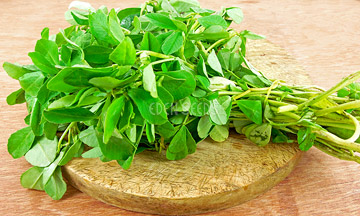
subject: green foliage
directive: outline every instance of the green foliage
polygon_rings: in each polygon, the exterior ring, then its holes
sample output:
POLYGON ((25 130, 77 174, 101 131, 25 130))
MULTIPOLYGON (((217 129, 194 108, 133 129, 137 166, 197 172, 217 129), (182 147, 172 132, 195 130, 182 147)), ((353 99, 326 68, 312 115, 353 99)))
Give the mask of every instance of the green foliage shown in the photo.
POLYGON ((218 12, 202 8, 196 0, 147 1, 141 8, 126 8, 118 11, 114 9, 109 10, 105 7, 95 10, 90 4, 76 1, 70 4, 71 9, 64 15, 71 26, 54 35, 49 35, 49 28, 44 28, 33 52, 28 54, 34 64, 22 65, 5 62, 2 67, 10 77, 19 81, 21 88, 9 95, 6 100, 9 106, 26 102, 28 113, 25 121, 28 126, 12 134, 8 141, 8 151, 13 158, 23 157, 34 166, 21 175, 21 184, 26 188, 43 190, 54 199, 60 199, 66 191, 66 184, 62 178, 61 167, 75 157, 98 158, 104 162, 114 160, 124 169, 129 169, 136 154, 146 149, 166 152, 166 159, 179 160, 196 151, 197 143, 208 137, 220 143, 227 139, 232 128, 259 146, 267 145, 272 138, 272 142, 291 142, 289 133, 296 134, 300 149, 305 151, 314 145, 339 158, 360 162, 360 146, 355 143, 360 130, 358 123, 360 90, 359 83, 352 83, 360 76, 360 72, 351 75, 326 92, 313 87, 290 86, 278 81, 271 81, 245 58, 247 39, 257 40, 265 37, 246 30, 239 32, 229 27, 232 22, 241 23, 244 17, 241 9, 236 7, 225 8, 218 12), (333 96, 337 91, 338 97, 333 96))

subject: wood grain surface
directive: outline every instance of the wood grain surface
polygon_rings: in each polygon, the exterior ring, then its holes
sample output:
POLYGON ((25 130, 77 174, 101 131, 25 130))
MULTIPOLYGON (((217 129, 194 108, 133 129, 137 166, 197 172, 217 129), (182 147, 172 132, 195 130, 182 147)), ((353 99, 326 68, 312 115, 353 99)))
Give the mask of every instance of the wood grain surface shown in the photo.
POLYGON ((233 132, 225 142, 219 143, 207 139, 198 144, 196 152, 183 160, 175 161, 170 161, 165 158, 165 154, 158 154, 152 151, 145 151, 137 156, 129 170, 122 170, 116 161, 104 163, 97 159, 76 158, 62 168, 63 174, 72 185, 89 195, 104 202, 121 208, 138 212, 166 215, 184 215, 211 212, 239 205, 260 195, 269 190, 289 175, 299 161, 303 153, 298 148, 297 143, 289 144, 269 144, 265 147, 258 147, 243 136, 233 132))
MULTIPOLYGON (((200 1, 205 8, 218 9, 222 6, 238 6, 243 8, 245 16, 244 24, 235 27, 241 29, 245 28, 268 36, 268 39, 284 48, 297 59, 304 68, 308 71, 313 83, 328 88, 333 85, 341 78, 360 69, 360 36, 360 1, 352 0, 343 1, 337 0, 321 0, 313 1, 309 0, 295 1, 278 0, 270 1, 245 1, 240 0, 214 1, 200 1)), ((213 213, 206 215, 360 215, 360 165, 350 162, 336 160, 315 149, 310 149, 289 177, 265 194, 240 206, 213 213)), ((2 121, 0 125, 0 211, 1 215, 144 215, 138 213, 130 212, 104 204, 78 191, 70 186, 63 199, 55 202, 42 192, 27 190, 22 188, 19 181, 20 174, 31 166, 23 159, 13 160, 7 152, 6 146, 9 135, 24 126, 23 119, 26 114, 25 106, 21 105, 9 107, 5 101, 5 96, 19 87, 18 83, 8 77, 1 68, 0 79, 0 117, 2 121)), ((38 1, 2 0, 0 4, 0 63, 7 61, 25 64, 30 63, 27 53, 32 51, 43 27, 50 27, 52 33, 67 26, 63 18, 63 14, 71 0, 38 1)), ((119 7, 138 6, 143 0, 123 1, 98 1, 92 0, 93 6, 97 7, 104 4, 110 7, 119 7)))

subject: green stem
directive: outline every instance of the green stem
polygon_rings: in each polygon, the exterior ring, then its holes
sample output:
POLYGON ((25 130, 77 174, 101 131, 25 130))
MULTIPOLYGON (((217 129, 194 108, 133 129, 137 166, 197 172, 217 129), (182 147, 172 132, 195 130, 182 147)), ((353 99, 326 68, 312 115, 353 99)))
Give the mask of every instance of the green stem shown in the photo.
POLYGON ((360 107, 360 100, 355 100, 357 101, 353 101, 339 105, 332 107, 320 110, 316 112, 316 115, 319 116, 327 115, 329 113, 334 112, 341 111, 349 109, 356 109, 360 107))
POLYGON ((210 46, 205 50, 206 52, 207 53, 213 49, 215 47, 224 41, 228 39, 223 38, 225 39, 221 39, 217 41, 210 46))
POLYGON ((304 108, 312 105, 326 98, 334 93, 339 90, 345 87, 354 82, 360 78, 360 71, 357 72, 352 74, 344 79, 336 85, 330 89, 311 99, 310 100, 299 105, 299 109, 303 109, 304 108))
POLYGON ((61 136, 58 142, 57 149, 57 153, 61 152, 60 151, 62 142, 65 137, 71 128, 75 125, 76 125, 77 122, 72 122, 72 124, 71 122, 61 136))
POLYGON ((160 58, 165 59, 175 59, 175 57, 170 55, 166 55, 161 53, 145 50, 141 50, 143 51, 139 51, 135 54, 138 55, 143 54, 143 53, 151 56, 160 58))
POLYGON ((352 142, 342 139, 331 133, 327 131, 315 129, 311 131, 315 133, 316 133, 318 137, 327 140, 331 140, 334 146, 335 146, 346 149, 351 150, 358 152, 360 152, 360 145, 356 143, 352 142))

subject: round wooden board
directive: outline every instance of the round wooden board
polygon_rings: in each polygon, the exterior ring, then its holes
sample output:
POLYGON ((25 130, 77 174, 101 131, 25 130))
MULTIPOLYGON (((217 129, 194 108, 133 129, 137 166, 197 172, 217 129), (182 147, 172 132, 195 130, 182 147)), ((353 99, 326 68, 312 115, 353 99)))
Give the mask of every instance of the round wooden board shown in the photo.
MULTIPOLYGON (((178 215, 202 213, 227 208, 240 204, 256 197, 270 189, 286 177, 293 169, 302 155, 296 144, 270 144, 264 147, 259 147, 249 141, 245 137, 232 132, 230 136, 224 143, 217 143, 208 138, 199 144, 195 153, 180 161, 167 161, 165 155, 154 152, 146 151, 136 156, 129 170, 123 170, 115 161, 104 163, 97 159, 87 159, 79 158, 73 159, 70 163, 63 167, 63 173, 69 183, 83 192, 106 203, 129 210, 146 213, 169 215, 178 215)), ((305 71, 281 48, 267 41, 249 41, 247 55, 250 62, 269 77, 282 79, 295 84, 311 84, 305 71)))

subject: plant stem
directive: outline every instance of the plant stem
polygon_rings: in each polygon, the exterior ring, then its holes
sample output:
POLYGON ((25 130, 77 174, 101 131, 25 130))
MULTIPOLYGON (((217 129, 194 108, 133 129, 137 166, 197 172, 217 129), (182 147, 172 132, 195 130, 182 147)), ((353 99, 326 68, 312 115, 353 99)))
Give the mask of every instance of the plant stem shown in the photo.
POLYGON ((299 105, 299 109, 301 109, 312 105, 326 98, 334 93, 339 90, 345 87, 354 82, 360 78, 360 71, 357 72, 352 74, 344 79, 336 85, 330 89, 311 99, 310 100, 299 105))
POLYGON ((61 136, 58 142, 57 151, 58 154, 60 152, 61 144, 66 135, 73 126, 77 124, 77 122, 71 122, 61 136))
POLYGON ((360 108, 360 100, 355 100, 357 101, 352 101, 347 103, 343 103, 343 104, 328 108, 317 111, 316 114, 318 116, 322 116, 327 114, 333 112, 341 111, 349 109, 355 109, 360 108))

